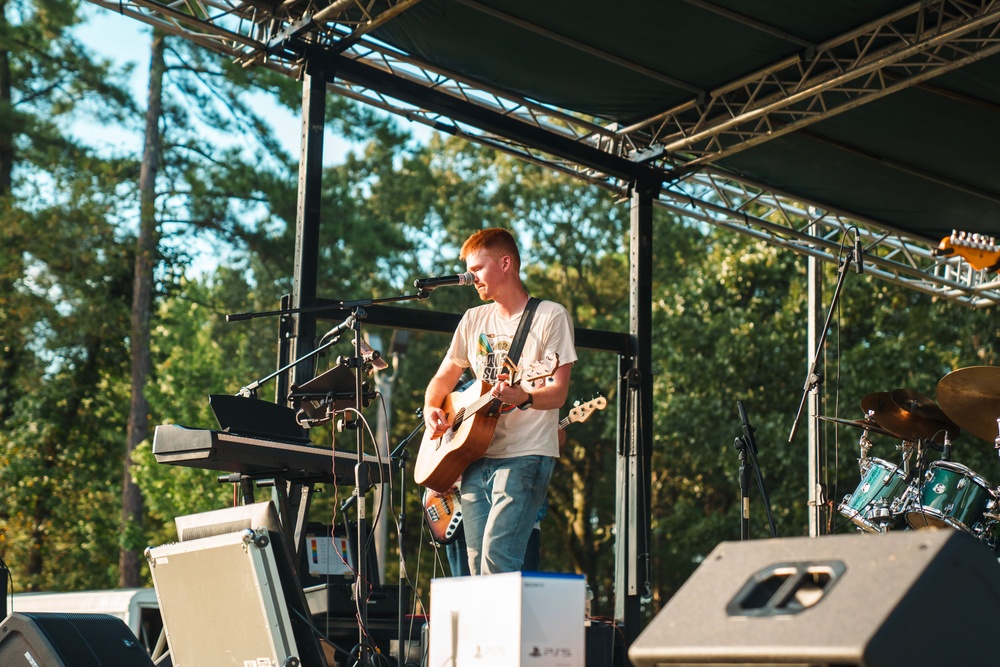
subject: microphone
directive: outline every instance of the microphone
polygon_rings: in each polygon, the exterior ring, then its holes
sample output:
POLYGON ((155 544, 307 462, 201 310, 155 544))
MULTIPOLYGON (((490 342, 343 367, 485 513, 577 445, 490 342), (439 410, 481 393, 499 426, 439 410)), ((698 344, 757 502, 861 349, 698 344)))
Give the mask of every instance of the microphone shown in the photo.
POLYGON ((431 290, 439 286, 472 284, 474 280, 474 276, 471 271, 462 274, 416 279, 413 284, 418 290, 431 290))
POLYGON ((322 345, 327 341, 334 337, 339 337, 346 330, 353 328, 355 320, 354 315, 351 315, 345 320, 324 334, 320 340, 318 345, 322 345))
POLYGON ((855 272, 860 275, 864 273, 863 260, 863 253, 859 234, 855 230, 854 257, 856 265, 855 268, 855 272))

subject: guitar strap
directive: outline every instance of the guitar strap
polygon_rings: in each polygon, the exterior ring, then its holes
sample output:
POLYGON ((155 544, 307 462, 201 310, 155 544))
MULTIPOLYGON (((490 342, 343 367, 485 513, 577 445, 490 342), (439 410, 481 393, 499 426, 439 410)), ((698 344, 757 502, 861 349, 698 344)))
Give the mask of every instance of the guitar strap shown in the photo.
MULTIPOLYGON (((535 297, 530 297, 526 305, 508 351, 505 363, 513 366, 517 366, 521 352, 533 319, 534 313, 541 300, 535 297)), ((498 398, 491 405, 487 413, 491 417, 495 417, 499 414, 502 403, 498 398)))

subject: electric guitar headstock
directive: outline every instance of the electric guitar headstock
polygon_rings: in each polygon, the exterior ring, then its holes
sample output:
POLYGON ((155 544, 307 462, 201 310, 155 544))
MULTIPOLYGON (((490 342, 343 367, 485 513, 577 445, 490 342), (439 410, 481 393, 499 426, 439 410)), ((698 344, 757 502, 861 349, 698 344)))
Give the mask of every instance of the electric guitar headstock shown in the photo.
POLYGON ((573 407, 566 418, 567 424, 571 423, 582 422, 589 418, 594 412, 605 408, 607 404, 607 399, 603 396, 598 396, 583 404, 577 403, 573 407))
POLYGON ((934 250, 934 256, 942 256, 959 255, 969 263, 975 270, 985 270, 1000 271, 1000 247, 996 246, 995 238, 975 233, 953 231, 951 235, 941 240, 938 248, 934 250))

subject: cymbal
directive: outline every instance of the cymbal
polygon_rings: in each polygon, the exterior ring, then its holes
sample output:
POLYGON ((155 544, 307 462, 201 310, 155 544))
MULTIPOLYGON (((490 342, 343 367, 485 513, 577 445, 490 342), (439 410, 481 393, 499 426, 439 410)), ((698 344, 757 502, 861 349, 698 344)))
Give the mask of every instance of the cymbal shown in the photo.
POLYGON ((975 366, 955 370, 940 380, 937 386, 938 401, 947 416, 966 430, 984 440, 994 442, 998 436, 997 420, 1000 416, 1000 367, 984 366, 975 366))
POLYGON ((945 425, 949 436, 951 440, 958 438, 961 433, 961 428, 948 417, 934 400, 913 390, 903 389, 897 389, 890 392, 890 396, 896 405, 910 413, 933 421, 945 425))
MULTIPOLYGON (((907 441, 926 440, 943 443, 946 431, 952 439, 957 437, 959 431, 950 424, 928 417, 902 407, 893 400, 891 392, 879 392, 865 396, 861 402, 862 409, 868 420, 876 423, 907 441)), ((915 398, 906 389, 899 393, 901 401, 908 397, 915 398)))
POLYGON ((855 420, 851 420, 843 418, 823 416, 821 414, 818 418, 821 420, 840 424, 852 426, 898 439, 903 439, 897 435, 882 427, 873 421, 864 419, 855 420))

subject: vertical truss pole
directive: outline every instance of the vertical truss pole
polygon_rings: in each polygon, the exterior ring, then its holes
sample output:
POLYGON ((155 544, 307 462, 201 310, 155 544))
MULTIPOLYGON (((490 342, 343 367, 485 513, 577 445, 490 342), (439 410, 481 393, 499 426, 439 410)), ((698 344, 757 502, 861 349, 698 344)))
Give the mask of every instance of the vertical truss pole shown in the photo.
POLYGON ((630 646, 640 631, 640 606, 642 598, 648 594, 649 559, 650 503, 652 433, 651 314, 652 290, 652 225, 653 203, 658 195, 659 184, 640 183, 632 185, 630 196, 630 324, 631 366, 626 370, 627 402, 626 439, 618 460, 618 499, 616 553, 616 588, 615 599, 616 619, 624 624, 626 646, 630 646))
MULTIPOLYGON (((321 61, 321 56, 311 57, 307 54, 303 86, 302 135, 299 172, 292 308, 312 308, 316 303, 323 145, 325 118, 326 73, 321 61)), ((296 359, 314 350, 316 332, 316 313, 297 313, 291 357, 296 359)), ((298 364, 293 370, 293 383, 300 384, 313 377, 312 360, 298 364)))
MULTIPOLYGON (((823 520, 825 512, 825 490, 822 473, 824 446, 821 427, 817 417, 820 413, 823 387, 821 382, 811 389, 807 400, 808 426, 808 536, 815 537, 825 533, 823 520)), ((822 304, 822 286, 823 264, 818 258, 810 256, 807 260, 808 302, 806 366, 810 367, 817 343, 820 339, 820 329, 823 325, 824 319, 822 304)), ((817 364, 816 372, 822 374, 824 367, 822 363, 817 364)))

